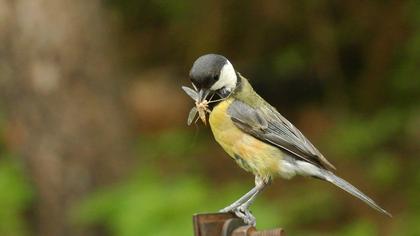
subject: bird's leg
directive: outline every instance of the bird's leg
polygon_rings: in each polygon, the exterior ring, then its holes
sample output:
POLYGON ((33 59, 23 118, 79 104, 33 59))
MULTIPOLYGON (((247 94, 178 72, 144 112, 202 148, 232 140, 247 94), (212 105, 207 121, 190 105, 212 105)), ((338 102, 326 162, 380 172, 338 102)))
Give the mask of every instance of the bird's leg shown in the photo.
POLYGON ((248 192, 241 197, 236 201, 230 205, 220 210, 220 212, 232 212, 247 201, 249 199, 254 196, 255 193, 258 192, 258 187, 256 186, 253 188, 248 192))
POLYGON ((266 181, 256 176, 255 181, 255 189, 256 189, 255 193, 242 204, 234 210, 235 215, 242 219, 246 224, 254 226, 256 225, 256 219, 251 213, 249 210, 250 205, 252 204, 260 192, 262 192, 267 185, 268 185, 269 181, 266 181))

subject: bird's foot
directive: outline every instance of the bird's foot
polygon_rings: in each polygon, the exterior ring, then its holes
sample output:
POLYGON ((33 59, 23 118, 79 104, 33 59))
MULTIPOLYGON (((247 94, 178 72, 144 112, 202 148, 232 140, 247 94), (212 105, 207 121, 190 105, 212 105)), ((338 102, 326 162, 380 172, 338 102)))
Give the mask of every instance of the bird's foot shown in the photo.
POLYGON ((256 219, 251 213, 247 207, 241 206, 231 211, 235 214, 235 215, 243 220, 247 225, 256 226, 256 219))
POLYGON ((237 207, 233 206, 229 206, 222 209, 219 212, 225 213, 230 212, 234 213, 237 217, 241 218, 247 225, 256 226, 256 219, 251 213, 247 207, 243 205, 237 207))

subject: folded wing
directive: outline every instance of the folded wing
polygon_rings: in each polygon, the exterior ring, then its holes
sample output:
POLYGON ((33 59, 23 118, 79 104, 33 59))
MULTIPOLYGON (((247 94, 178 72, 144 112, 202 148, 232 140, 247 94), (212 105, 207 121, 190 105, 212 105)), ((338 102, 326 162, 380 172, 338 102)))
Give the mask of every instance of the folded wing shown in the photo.
POLYGON ((298 159, 303 160, 325 169, 335 169, 335 167, 330 163, 327 160, 299 130, 285 118, 273 107, 267 103, 259 108, 254 108, 241 101, 236 100, 229 106, 228 113, 233 122, 238 128, 260 140, 275 146, 287 152, 298 159))

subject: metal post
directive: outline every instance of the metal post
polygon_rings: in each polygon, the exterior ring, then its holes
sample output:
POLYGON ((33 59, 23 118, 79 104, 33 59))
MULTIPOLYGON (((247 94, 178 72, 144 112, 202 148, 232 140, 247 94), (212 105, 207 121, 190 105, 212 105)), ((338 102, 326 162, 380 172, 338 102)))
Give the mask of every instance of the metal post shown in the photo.
POLYGON ((285 236, 285 233, 283 229, 279 228, 269 230, 257 231, 255 227, 244 224, 242 220, 230 213, 207 213, 205 214, 196 214, 193 216, 194 232, 194 236, 285 236))

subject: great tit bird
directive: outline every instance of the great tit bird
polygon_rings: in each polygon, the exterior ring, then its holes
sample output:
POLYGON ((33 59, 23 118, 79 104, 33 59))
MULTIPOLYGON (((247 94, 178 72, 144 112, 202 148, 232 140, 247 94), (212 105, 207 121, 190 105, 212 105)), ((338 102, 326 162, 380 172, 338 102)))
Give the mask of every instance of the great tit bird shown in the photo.
POLYGON ((296 175, 308 176, 327 181, 335 185, 363 201, 371 207, 380 212, 389 216, 391 215, 358 189, 332 172, 335 168, 296 127, 285 118, 272 106, 257 94, 247 80, 235 70, 231 63, 224 56, 213 54, 208 54, 198 58, 194 63, 189 74, 190 80, 198 90, 198 102, 205 101, 208 96, 216 94, 222 99, 210 110, 209 123, 214 137, 224 150, 245 170, 251 172, 255 175, 255 187, 232 204, 221 210, 221 212, 232 212, 243 219, 246 224, 256 225, 255 217, 250 213, 249 208, 256 197, 275 177, 282 177, 288 179, 296 175))

